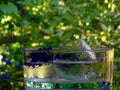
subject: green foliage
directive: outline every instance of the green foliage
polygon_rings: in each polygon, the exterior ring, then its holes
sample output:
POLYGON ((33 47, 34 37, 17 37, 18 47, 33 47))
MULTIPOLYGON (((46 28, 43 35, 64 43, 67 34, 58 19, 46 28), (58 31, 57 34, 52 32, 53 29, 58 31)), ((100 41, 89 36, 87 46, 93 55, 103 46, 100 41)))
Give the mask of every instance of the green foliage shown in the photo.
POLYGON ((1 7, 1 11, 5 14, 17 14, 18 13, 18 9, 17 8, 13 3, 9 2, 8 3, 7 5, 3 4, 1 4, 0 9, 1 7))
MULTIPOLYGON (((14 0, 1 0, 0 7, 0 55, 7 58, 9 60, 13 63, 10 69, 8 66, 4 64, 0 68, 0 74, 7 72, 10 76, 11 75, 17 71, 15 67, 15 65, 20 64, 22 65, 22 50, 24 47, 43 46, 60 46, 72 40, 79 39, 77 38, 82 38, 86 40, 91 46, 96 45, 103 46, 107 46, 113 48, 115 48, 115 57, 116 57, 120 56, 120 41, 119 37, 120 33, 120 23, 119 25, 120 17, 119 9, 120 7, 120 1, 118 0, 21 0, 16 1, 14 0), (7 71, 5 70, 9 70, 9 72, 7 71)), ((1 64, 4 61, 0 61, 1 64)), ((22 73, 18 73, 21 75, 22 77, 22 73)), ((18 71, 19 72, 22 70, 18 71)))

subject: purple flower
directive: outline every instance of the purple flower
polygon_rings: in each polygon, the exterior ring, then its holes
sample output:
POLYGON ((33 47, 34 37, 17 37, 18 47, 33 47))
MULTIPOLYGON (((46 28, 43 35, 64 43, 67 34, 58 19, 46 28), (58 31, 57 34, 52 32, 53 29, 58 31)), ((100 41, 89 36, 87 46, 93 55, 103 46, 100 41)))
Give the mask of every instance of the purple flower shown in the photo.
POLYGON ((10 60, 7 60, 5 61, 6 65, 10 65, 11 67, 12 64, 10 60))
POLYGON ((12 39, 17 39, 17 37, 18 36, 14 35, 13 34, 12 39))
POLYGON ((8 74, 2 74, 0 77, 3 79, 7 80, 11 78, 10 77, 8 74))
POLYGON ((5 62, 6 60, 7 59, 3 57, 2 60, 3 61, 5 62))
POLYGON ((18 69, 22 69, 22 66, 19 64, 17 64, 16 67, 18 69))
POLYGON ((7 64, 5 65, 10 65, 11 67, 12 63, 11 61, 6 59, 6 58, 3 57, 2 60, 3 61, 7 64))
POLYGON ((21 3, 20 2, 19 7, 20 9, 24 9, 24 5, 21 3))

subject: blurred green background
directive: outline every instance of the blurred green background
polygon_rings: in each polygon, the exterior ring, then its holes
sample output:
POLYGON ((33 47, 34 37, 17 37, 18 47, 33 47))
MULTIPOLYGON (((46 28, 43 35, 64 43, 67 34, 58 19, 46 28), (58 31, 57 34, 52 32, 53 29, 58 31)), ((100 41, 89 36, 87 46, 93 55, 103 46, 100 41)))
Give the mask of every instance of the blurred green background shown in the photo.
POLYGON ((52 46, 62 46, 66 42, 81 38, 87 41, 90 46, 106 46, 110 48, 115 48, 114 72, 113 86, 113 90, 120 90, 120 35, 120 0, 16 0, 0 0, 0 90, 19 90, 23 89, 24 90, 23 85, 23 71, 22 64, 23 60, 22 55, 22 49, 27 46, 28 47, 41 46, 39 47, 52 46))

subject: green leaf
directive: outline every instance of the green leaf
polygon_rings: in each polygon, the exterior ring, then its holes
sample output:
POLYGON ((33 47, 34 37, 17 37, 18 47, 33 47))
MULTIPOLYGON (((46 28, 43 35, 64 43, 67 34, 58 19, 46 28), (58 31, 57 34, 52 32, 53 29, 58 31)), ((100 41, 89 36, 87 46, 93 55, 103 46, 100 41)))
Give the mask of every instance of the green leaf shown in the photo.
POLYGON ((69 31, 66 31, 62 37, 61 37, 63 41, 69 41, 73 39, 73 34, 75 33, 71 30, 67 30, 69 31))
POLYGON ((53 28, 54 27, 57 25, 56 21, 52 20, 51 19, 50 24, 53 28))
POLYGON ((17 14, 18 13, 18 9, 17 8, 13 3, 9 2, 7 3, 9 4, 3 4, 5 3, 1 4, 0 5, 0 11, 1 11, 6 14, 17 14))
POLYGON ((116 58, 115 57, 114 62, 120 62, 120 58, 116 58))
POLYGON ((91 19, 89 18, 85 18, 82 20, 85 24, 87 22, 91 22, 91 19))
POLYGON ((48 34, 53 34, 54 33, 53 29, 46 29, 42 31, 45 33, 48 34))
POLYGON ((6 13, 7 11, 7 4, 6 6, 3 2, 1 5, 0 3, 0 10, 1 12, 6 13))
POLYGON ((85 9, 86 8, 82 7, 78 10, 78 12, 80 15, 84 15, 85 13, 85 9))
POLYGON ((23 4, 30 6, 34 6, 33 2, 31 2, 35 0, 24 0, 23 4))
POLYGON ((43 2, 43 0, 34 0, 38 3, 36 4, 42 4, 43 2))
POLYGON ((29 22, 27 20, 23 20, 22 23, 22 27, 25 28, 29 25, 29 22))
POLYGON ((120 45, 120 39, 116 40, 114 42, 115 45, 120 45))
POLYGON ((10 12, 14 13, 12 14, 17 14, 18 13, 18 9, 17 8, 13 3, 9 2, 8 3, 8 8, 10 8, 10 12))
POLYGON ((57 30, 56 36, 57 35, 59 37, 61 37, 64 33, 66 31, 62 30, 57 30))
POLYGON ((102 29, 103 30, 107 30, 107 28, 105 24, 101 23, 100 24, 100 25, 102 29))

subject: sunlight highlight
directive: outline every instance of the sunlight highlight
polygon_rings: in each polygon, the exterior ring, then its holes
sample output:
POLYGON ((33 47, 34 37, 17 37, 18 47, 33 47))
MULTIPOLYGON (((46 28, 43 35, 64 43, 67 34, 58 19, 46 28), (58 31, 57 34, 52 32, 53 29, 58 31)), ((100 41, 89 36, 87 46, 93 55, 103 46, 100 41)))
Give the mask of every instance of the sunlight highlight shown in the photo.
POLYGON ((101 39, 103 42, 106 41, 106 36, 102 36, 101 39))
POLYGON ((39 45, 39 43, 33 43, 30 45, 34 47, 39 45))
POLYGON ((50 36, 49 35, 45 35, 42 37, 46 40, 50 39, 50 36))
POLYGON ((6 22, 11 21, 12 17, 10 16, 5 16, 1 19, 1 23, 4 24, 6 22))
POLYGON ((75 34, 72 36, 76 39, 79 39, 81 37, 77 34, 75 34))

